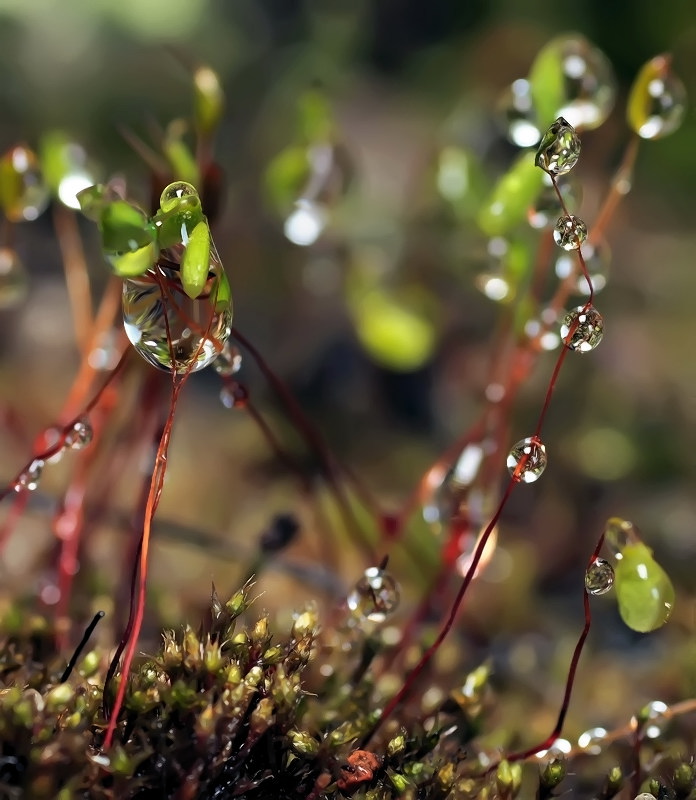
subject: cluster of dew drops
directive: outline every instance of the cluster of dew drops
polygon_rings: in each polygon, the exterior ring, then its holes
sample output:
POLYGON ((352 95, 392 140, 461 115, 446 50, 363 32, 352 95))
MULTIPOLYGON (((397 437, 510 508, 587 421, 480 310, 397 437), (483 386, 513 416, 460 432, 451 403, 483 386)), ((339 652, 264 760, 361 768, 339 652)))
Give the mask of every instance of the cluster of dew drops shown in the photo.
MULTIPOLYGON (((536 165, 548 174, 555 186, 557 177, 568 174, 578 161, 580 154, 580 140, 574 129, 563 117, 559 117, 547 130, 540 143, 536 157, 536 165)), ((579 353, 586 353, 595 349, 603 338, 603 318, 589 301, 565 314, 560 327, 560 332, 564 345, 569 349, 579 353)), ((517 442, 510 451, 506 463, 512 477, 516 482, 531 483, 536 481, 543 473, 547 465, 546 449, 537 434, 517 442)), ((584 221, 578 217, 564 212, 556 222, 553 232, 554 242, 565 251, 577 251, 580 258, 579 250, 587 237, 587 227, 584 221)))

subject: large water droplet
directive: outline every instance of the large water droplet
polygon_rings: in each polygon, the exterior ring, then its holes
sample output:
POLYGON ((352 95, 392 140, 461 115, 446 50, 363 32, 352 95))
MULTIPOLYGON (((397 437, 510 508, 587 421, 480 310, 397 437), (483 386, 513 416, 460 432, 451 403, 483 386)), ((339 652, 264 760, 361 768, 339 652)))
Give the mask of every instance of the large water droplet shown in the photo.
POLYGON ((27 469, 18 476, 13 487, 15 492, 20 492, 24 490, 33 491, 38 488, 44 465, 43 459, 34 459, 27 469))
POLYGON ((465 491, 475 480, 484 457, 484 450, 480 443, 471 443, 465 447, 454 465, 437 484, 425 503, 422 510, 425 521, 429 523, 434 532, 439 535, 458 511, 459 504, 464 498, 465 491))
POLYGON ((640 632, 648 632, 660 627, 667 622, 672 612, 675 598, 674 589, 670 579, 662 568, 653 558, 651 550, 642 542, 627 544, 621 551, 622 558, 618 561, 615 571, 615 585, 620 614, 627 627, 640 632))
POLYGON ((200 199, 196 188, 191 184, 184 181, 177 181, 168 185, 163 191, 160 197, 160 208, 165 213, 169 213, 178 209, 186 205, 188 199, 196 205, 200 199))
POLYGON ((630 544, 638 544, 642 541, 638 532, 634 525, 629 521, 616 517, 612 517, 606 522, 604 533, 604 541, 610 551, 617 561, 623 557, 623 550, 630 544))
POLYGON ((571 215, 563 215, 557 221, 553 233, 553 237, 556 244, 563 249, 567 251, 578 250, 585 240, 587 236, 587 228, 585 222, 578 217, 571 215))
POLYGON ((5 153, 0 160, 0 207, 10 222, 33 221, 45 210, 49 200, 49 190, 44 181, 40 169, 39 161, 34 151, 23 145, 18 145, 5 153))
POLYGON ((503 93, 499 105, 504 124, 507 137, 511 142, 519 147, 531 147, 537 144, 541 136, 541 132, 536 124, 529 81, 522 79, 518 79, 503 93))
POLYGON ((600 313, 592 306, 580 306, 566 314, 560 329, 561 336, 564 343, 569 349, 582 353, 588 352, 596 348, 603 338, 603 319, 600 313))
POLYGON ((347 605, 354 617, 359 620, 366 620, 379 623, 384 621, 397 608, 399 601, 399 592, 397 583, 389 573, 379 567, 370 567, 365 572, 347 598, 347 605))
POLYGON ((686 93, 683 83, 671 70, 671 61, 668 56, 662 55, 654 58, 644 65, 633 83, 629 96, 627 107, 627 114, 630 127, 640 136, 645 139, 657 139, 674 132, 680 125, 685 111, 686 93))
MULTIPOLYGON (((597 244, 586 240, 581 248, 586 269, 591 281, 594 294, 598 293, 605 287, 609 270, 610 256, 609 248, 604 242, 597 244)), ((556 275, 561 280, 565 280, 571 273, 576 275, 575 287, 578 294, 589 295, 589 288, 587 280, 581 268, 577 257, 573 252, 560 254, 555 264, 556 275)))
POLYGON ((541 140, 536 156, 535 165, 552 175, 563 175, 570 171, 578 161, 580 154, 580 140, 572 126, 560 116, 548 129, 541 140))
POLYGON ((613 567, 607 560, 600 558, 595 558, 586 571, 585 576, 585 587, 588 594, 597 596, 605 594, 610 590, 614 583, 615 576, 613 567))
POLYGON ((74 450, 80 450, 88 446, 92 441, 94 433, 91 424, 86 417, 76 421, 70 430, 66 435, 64 444, 74 450))
POLYGON ((514 445, 507 458, 506 464, 511 475, 517 482, 531 483, 537 481, 547 466, 546 448, 537 437, 533 436, 521 440, 514 445))
POLYGON ((28 287, 28 280, 25 267, 14 249, 3 247, 0 251, 0 309, 7 309, 15 307, 25 299, 28 287))
POLYGON ((634 800, 658 800, 652 793, 648 792, 642 792, 635 796, 634 800))
POLYGON ((127 279, 124 283, 122 304, 124 325, 129 340, 144 359, 158 368, 179 373, 202 370, 217 358, 221 348, 230 335, 232 315, 231 305, 215 310, 212 304, 220 283, 218 279, 224 269, 211 240, 208 280, 200 295, 195 300, 186 295, 181 286, 179 267, 183 246, 175 246, 165 251, 154 271, 150 270, 141 277, 127 279), (160 286, 160 282, 164 285, 165 297, 160 286))

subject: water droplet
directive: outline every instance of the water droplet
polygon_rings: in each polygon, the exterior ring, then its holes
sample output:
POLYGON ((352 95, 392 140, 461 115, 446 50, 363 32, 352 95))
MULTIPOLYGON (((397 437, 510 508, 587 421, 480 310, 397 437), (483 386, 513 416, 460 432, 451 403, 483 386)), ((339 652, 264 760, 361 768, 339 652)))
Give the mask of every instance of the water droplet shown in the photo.
POLYGON ((553 237, 556 244, 563 249, 567 251, 578 250, 585 240, 587 236, 587 228, 585 222, 578 217, 571 215, 563 215, 557 220, 553 233, 553 237))
POLYGON ((585 305, 576 308, 565 315, 560 330, 562 340, 569 349, 582 353, 588 352, 596 348, 603 338, 603 320, 601 314, 592 306, 585 305))
POLYGON ((43 459, 34 459, 27 469, 18 476, 13 487, 16 493, 24 490, 33 491, 37 489, 43 471, 44 463, 43 459))
POLYGON ((578 161, 580 154, 580 140, 572 126, 560 116, 548 129, 542 139, 536 155, 535 164, 546 172, 552 175, 563 175, 570 171, 578 161))
POLYGON ((366 620, 379 623, 384 621, 397 608, 399 601, 399 591, 397 583, 389 573, 378 567, 370 567, 365 572, 347 598, 347 605, 354 617, 360 620, 366 620))
POLYGON ((527 483, 536 482, 547 466, 546 448, 537 437, 533 436, 521 440, 515 444, 508 455, 506 464, 510 473, 516 481, 527 483))
POLYGON ((652 793, 646 792, 642 792, 635 796, 634 800, 658 800, 652 793))
POLYGON ((215 310, 210 302, 217 291, 218 277, 224 270, 214 245, 211 240, 209 277, 200 296, 194 299, 187 296, 182 289, 178 267, 183 249, 181 244, 165 250, 154 271, 150 270, 143 276, 124 280, 122 305, 125 331, 131 343, 144 359, 154 366, 167 371, 175 371, 180 374, 201 370, 214 361, 230 334, 232 315, 231 303, 220 310, 215 310), (160 282, 164 285, 166 293, 176 300, 171 301, 161 293, 160 282))
POLYGON ((507 136, 511 142, 519 147, 531 147, 537 144, 541 136, 541 132, 536 124, 535 116, 529 82, 525 79, 518 79, 502 94, 499 106, 507 136))
POLYGON ((667 574, 654 559, 651 550, 642 542, 627 544, 621 551, 622 558, 618 561, 615 571, 615 588, 621 617, 627 626, 639 632, 649 632, 664 625, 671 615, 675 599, 674 588, 667 574))
POLYGON ((564 103, 557 113, 576 128, 591 129, 599 127, 608 117, 613 107, 615 98, 615 80, 611 64, 602 51, 595 47, 582 36, 569 36, 555 40, 558 52, 564 87, 564 103))
MULTIPOLYGON (((558 219, 563 213, 563 207, 560 202, 558 195, 548 175, 544 175, 545 185, 533 204, 528 210, 527 215, 528 221, 531 227, 537 230, 545 229, 553 227, 558 219)), ((566 207, 579 207, 582 199, 582 187, 578 182, 572 179, 568 179, 561 183, 558 187, 566 207)))
MULTIPOLYGON (((599 292, 606 286, 610 260, 610 252, 606 243, 596 244, 586 240, 581 247, 581 251, 587 272, 591 279, 594 295, 599 292)), ((558 278, 563 281, 571 274, 576 274, 575 288, 578 294, 589 296, 589 287, 585 276, 581 269, 577 256, 571 252, 560 254, 555 264, 555 271, 558 278)))
POLYGON ((578 739, 578 746, 583 749, 589 754, 594 755, 600 754, 602 750, 602 743, 607 735, 607 730, 602 727, 594 727, 582 733, 578 739))
POLYGON ((480 443, 470 443, 462 451, 455 464, 445 473, 440 473, 440 481, 434 480, 432 484, 434 488, 424 505, 422 511, 425 521, 429 523, 434 532, 438 535, 447 527, 451 519, 458 513, 460 504, 465 498, 466 489, 474 482, 484 457, 484 450, 480 443))
POLYGON ((76 421, 70 430, 66 435, 64 444, 74 450, 80 450, 88 446, 91 442, 93 438, 93 429, 90 422, 86 417, 76 421))
POLYGON ((17 306, 25 299, 28 287, 28 279, 25 267, 14 249, 3 247, 0 251, 0 309, 9 309, 17 306))
POLYGON ((630 544, 638 544, 642 541, 634 525, 630 522, 617 517, 612 517, 606 522, 604 533, 604 541, 610 551, 617 561, 622 559, 623 550, 630 544))
POLYGON ((222 377, 229 377, 237 373, 241 369, 242 363, 242 356, 238 348, 227 341, 214 361, 212 365, 215 372, 222 377))
POLYGON ((602 595, 606 593, 610 590, 614 583, 615 576, 613 567, 607 560, 596 557, 585 573, 585 586, 587 593, 596 596, 602 595))
POLYGON ((634 727, 641 726, 643 736, 650 739, 656 739, 662 734, 666 724, 669 720, 667 714, 669 707, 665 702, 658 700, 654 700, 644 706, 631 721, 634 727))
POLYGON ((537 759, 550 759, 562 757, 568 754, 572 751, 572 744, 567 739, 559 738, 554 741, 548 749, 538 751, 535 755, 537 759))
POLYGON ((329 216, 327 209, 319 204, 305 199, 301 199, 296 202, 294 211, 287 217, 284 227, 284 233, 288 240, 299 246, 309 246, 315 243, 323 232, 328 222, 329 216))
POLYGON ((240 383, 235 381, 224 385, 220 392, 220 400, 225 408, 232 409, 242 409, 247 406, 249 397, 247 389, 240 383))
POLYGON ((110 371, 116 367, 119 359, 119 352, 117 348, 117 330, 111 329, 102 333, 98 338, 94 348, 90 352, 88 356, 88 363, 93 369, 101 371, 110 371))
POLYGON ((18 145, 5 153, 0 160, 0 206, 8 220, 12 222, 33 221, 44 211, 49 201, 49 190, 42 177, 38 157, 29 147, 18 145))
POLYGON ((193 202, 199 201, 199 196, 195 187, 191 184, 184 181, 178 181, 168 185, 163 191, 160 198, 160 207, 163 212, 168 213, 182 207, 182 201, 186 205, 186 199, 190 197, 193 202))
POLYGON ((636 78, 631 89, 627 105, 627 114, 630 127, 640 136, 645 139, 658 139, 675 131, 680 125, 684 114, 686 102, 686 93, 683 83, 671 70, 671 60, 668 56, 662 55, 652 59, 643 66, 636 78))

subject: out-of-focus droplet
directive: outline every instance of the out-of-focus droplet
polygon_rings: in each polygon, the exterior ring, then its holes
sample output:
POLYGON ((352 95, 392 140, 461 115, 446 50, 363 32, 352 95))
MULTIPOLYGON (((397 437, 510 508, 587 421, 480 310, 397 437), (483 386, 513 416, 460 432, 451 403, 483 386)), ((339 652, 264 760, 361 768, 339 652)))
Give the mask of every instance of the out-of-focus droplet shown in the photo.
POLYGON ((249 397, 247 389, 240 383, 234 381, 229 384, 224 385, 220 391, 220 400, 223 406, 228 409, 242 409, 246 407, 248 403, 249 397))
POLYGON ((425 521, 429 523, 433 531, 438 535, 446 528, 453 516, 457 512, 459 503, 465 490, 473 483, 477 475, 484 456, 484 449, 480 443, 470 443, 462 451, 454 466, 447 472, 424 504, 422 512, 425 521))
MULTIPOLYGON (((550 180, 549 175, 544 175, 545 185, 535 202, 529 207, 527 216, 530 226, 537 230, 552 228, 558 219, 564 212, 557 193, 550 180)), ((572 178, 561 182, 558 187, 567 208, 577 208, 581 205, 582 190, 581 185, 572 178)))
POLYGON ((39 484, 45 462, 41 459, 34 459, 27 469, 18 476, 13 487, 16 493, 24 490, 31 491, 36 490, 39 484))
POLYGON ((131 343, 144 359, 154 366, 167 371, 175 371, 180 374, 202 370, 217 358, 221 347, 228 339, 231 331, 232 309, 230 304, 219 310, 211 305, 211 297, 215 296, 218 277, 225 270, 212 243, 208 279, 201 295, 195 299, 189 297, 181 290, 178 263, 182 251, 181 247, 170 248, 167 252, 170 260, 159 260, 157 278, 151 271, 141 277, 127 279, 124 283, 122 304, 125 331, 131 343), (176 298, 176 308, 162 294, 161 281, 176 298))
POLYGON ((644 706, 632 720, 634 726, 641 726, 643 736, 650 739, 658 739, 663 732, 668 720, 667 714, 669 707, 665 702, 658 700, 654 700, 644 706))
POLYGON ((562 175, 568 173, 575 165, 579 159, 581 146, 580 140, 572 126, 560 116, 548 129, 540 142, 535 161, 535 165, 551 175, 562 175))
POLYGON ((563 215, 557 221, 553 233, 553 237, 556 244, 563 249, 567 251, 578 250, 585 240, 587 236, 587 228, 585 222, 581 219, 573 215, 563 215))
POLYGON ((601 753, 602 749, 602 744, 607 735, 607 730, 602 727, 594 727, 582 733, 578 738, 578 746, 591 755, 597 755, 601 753))
POLYGON ((119 352, 117 348, 117 332, 113 328, 102 333, 98 338, 94 347, 88 355, 88 362, 91 368, 100 371, 109 371, 116 367, 119 359, 119 352))
POLYGON ((500 112, 503 118, 506 134, 509 140, 519 147, 531 147, 537 144, 541 136, 541 132, 536 123, 529 82, 524 79, 518 79, 504 92, 499 104, 500 112))
POLYGON ((384 622, 396 609, 400 600, 398 585, 392 576, 387 572, 379 567, 369 567, 359 580, 347 598, 347 606, 354 617, 359 621, 366 620, 378 623, 384 622))
POLYGON ((616 517, 612 517, 606 522, 604 533, 605 543, 618 562, 623 556, 623 550, 630 544, 638 544, 642 541, 638 532, 634 525, 629 521, 616 517))
POLYGON ((615 79, 611 65, 605 54, 583 37, 574 34, 556 37, 540 51, 532 67, 530 78, 533 85, 533 95, 545 122, 551 114, 564 117, 574 127, 584 129, 598 128, 607 118, 613 107, 616 93, 615 79))
POLYGON ((12 222, 33 221, 44 211, 49 201, 49 190, 43 179, 38 159, 34 151, 23 145, 18 145, 6 152, 0 159, 0 207, 8 220, 12 222))
MULTIPOLYGON (((594 294, 600 292, 606 285, 609 270, 610 258, 610 252, 608 247, 604 242, 597 244, 586 240, 581 247, 581 251, 587 272, 591 280, 594 294)), ((555 271, 558 278, 564 281, 571 273, 576 275, 575 285, 577 293, 585 296, 589 295, 589 288, 587 280, 581 269, 577 256, 571 252, 560 254, 555 263, 555 271)))
POLYGON ((614 583, 615 576, 613 567, 607 560, 600 558, 595 558, 586 571, 585 576, 585 588, 588 594, 596 596, 602 595, 606 593, 610 590, 614 583))
POLYGON ((76 194, 96 184, 92 168, 88 163, 88 158, 85 149, 60 130, 51 130, 42 137, 39 148, 41 165, 46 184, 62 204, 77 211, 81 206, 76 194))
POLYGON ((23 263, 14 249, 3 246, 0 250, 0 309, 9 309, 17 306, 25 299, 28 289, 28 276, 23 263))
POLYGON ((228 339, 212 365, 215 372, 222 377, 229 377, 237 373, 241 369, 242 363, 242 357, 241 353, 237 347, 231 344, 228 339))
POLYGON ((329 218, 328 210, 321 204, 304 199, 300 199, 295 203, 295 208, 285 221, 284 226, 285 237, 294 244, 301 246, 311 246, 317 241, 325 229, 329 218))
POLYGON ((658 800, 652 793, 648 792, 642 792, 635 796, 634 800, 658 800))
POLYGON ((513 478, 518 482, 531 483, 537 481, 547 466, 546 448, 537 437, 533 436, 521 440, 514 445, 507 458, 506 465, 513 478))
POLYGON ((657 139, 672 133, 681 125, 686 105, 686 93, 683 83, 671 70, 671 58, 665 54, 652 59, 644 65, 638 74, 631 88, 627 105, 627 116, 629 125, 636 134, 645 139, 657 139))
POLYGON ((627 626, 639 632, 647 632, 657 629, 667 622, 673 610, 675 594, 671 581, 661 566, 654 560, 651 550, 642 542, 627 544, 621 551, 622 558, 618 561, 615 571, 615 585, 620 615, 627 626))
POLYGON ((600 313, 592 306, 579 306, 565 315, 560 330, 562 340, 566 347, 580 353, 589 352, 596 348, 603 338, 603 319, 600 313))
POLYGON ((65 437, 65 445, 74 450, 80 450, 88 446, 92 441, 94 434, 90 421, 85 417, 76 421, 65 437))

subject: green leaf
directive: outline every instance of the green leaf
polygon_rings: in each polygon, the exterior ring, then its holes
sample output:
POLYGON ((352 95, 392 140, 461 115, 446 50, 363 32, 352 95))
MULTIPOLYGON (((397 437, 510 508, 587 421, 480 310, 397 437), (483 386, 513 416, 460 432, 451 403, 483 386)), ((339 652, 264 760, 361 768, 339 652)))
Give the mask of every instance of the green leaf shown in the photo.
POLYGON ((153 241, 143 247, 134 251, 118 254, 112 254, 107 256, 115 274, 121 277, 135 277, 143 274, 155 264, 158 255, 158 251, 153 241))
POLYGON ((675 599, 675 592, 670 579, 664 570, 652 557, 652 552, 643 542, 630 542, 621 551, 621 557, 615 569, 615 588, 621 617, 627 626, 639 632, 648 632, 660 627, 668 620, 672 612, 675 599))
POLYGON ((162 250, 186 242, 196 226, 205 219, 199 202, 186 198, 185 202, 181 203, 172 211, 168 212, 158 211, 152 219, 156 228, 159 246, 162 250))
POLYGON ((265 183, 268 196, 275 209, 284 214, 289 212, 300 195, 310 175, 311 167, 306 146, 295 145, 284 149, 270 162, 266 170, 265 183))
POLYGON ((220 264, 220 273, 216 278, 213 286, 212 295, 214 306, 216 313, 221 313, 230 306, 232 296, 230 283, 224 268, 220 264))
POLYGON ((122 253, 133 252, 152 243, 156 238, 154 228, 145 214, 140 210, 124 200, 116 200, 105 205, 100 216, 100 228, 102 236, 102 245, 104 250, 109 253, 122 253))
POLYGON ((204 135, 209 135, 217 129, 224 111, 225 97, 218 74, 209 66, 200 66, 194 73, 193 79, 194 83, 194 123, 197 130, 204 135))
POLYGON ((530 89, 538 125, 541 130, 549 126, 556 117, 564 104, 566 98, 563 62, 563 44, 568 37, 563 35, 550 41, 539 51, 532 65, 529 75, 530 89))
POLYGON ((173 176, 178 180, 187 182, 195 186, 200 184, 200 173, 196 159, 191 149, 183 138, 186 131, 186 125, 179 120, 171 123, 168 127, 163 144, 163 152, 171 168, 173 176))
POLYGON ((298 101, 299 121, 299 139, 309 145, 331 141, 333 138, 335 125, 331 106, 325 94, 317 89, 312 89, 305 92, 298 101))
POLYGON ((181 281, 183 289, 191 299, 197 298, 201 293, 207 282, 210 263, 210 231, 207 223, 204 219, 194 227, 188 239, 181 261, 181 281))
POLYGON ((479 227, 488 236, 501 236, 526 219, 529 207, 533 204, 543 188, 543 172, 535 167, 535 153, 528 151, 521 154, 508 171, 499 180, 488 199, 483 205, 478 216, 479 227))

